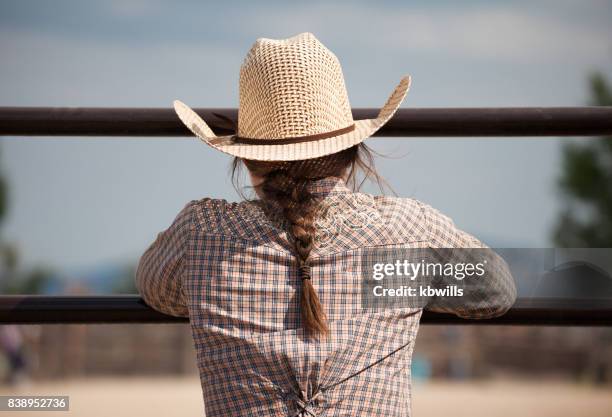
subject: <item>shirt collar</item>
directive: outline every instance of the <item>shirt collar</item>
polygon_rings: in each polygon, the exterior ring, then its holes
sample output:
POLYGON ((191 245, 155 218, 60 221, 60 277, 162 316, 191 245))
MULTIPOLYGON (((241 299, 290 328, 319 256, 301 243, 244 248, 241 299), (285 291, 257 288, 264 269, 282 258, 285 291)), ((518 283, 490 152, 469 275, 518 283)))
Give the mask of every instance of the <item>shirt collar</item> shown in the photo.
MULTIPOLYGON (((313 195, 324 198, 329 195, 337 194, 350 193, 352 192, 343 179, 336 177, 329 177, 325 178, 317 179, 309 182, 306 187, 313 195)), ((263 205, 265 211, 270 210, 273 214, 282 211, 277 202, 265 199, 267 200, 259 200, 263 205)))
POLYGON ((329 194, 346 193, 350 193, 351 191, 348 187, 346 183, 343 179, 336 177, 328 177, 314 180, 309 182, 306 187, 313 195, 324 196, 329 194))

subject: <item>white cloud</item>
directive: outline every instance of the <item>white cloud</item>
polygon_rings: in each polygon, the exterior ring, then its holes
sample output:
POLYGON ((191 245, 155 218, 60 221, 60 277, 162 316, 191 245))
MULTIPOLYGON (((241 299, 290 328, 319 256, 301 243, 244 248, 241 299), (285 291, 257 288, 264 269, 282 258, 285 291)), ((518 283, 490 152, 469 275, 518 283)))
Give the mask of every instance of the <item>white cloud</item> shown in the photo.
POLYGON ((609 57, 612 53, 612 40, 609 27, 589 24, 588 20, 568 19, 558 14, 533 13, 517 7, 501 6, 483 6, 479 8, 456 9, 442 8, 385 8, 374 5, 355 5, 351 7, 321 4, 314 6, 305 6, 300 9, 264 9, 240 26, 240 30, 252 33, 293 33, 299 30, 307 30, 334 39, 341 39, 347 44, 357 48, 372 47, 410 51, 430 51, 442 54, 465 55, 471 57, 516 62, 563 61, 569 58, 573 60, 598 60, 609 57))
POLYGON ((182 97, 186 100, 201 100, 194 105, 232 105, 237 97, 236 83, 221 84, 207 81, 213 79, 227 79, 229 70, 238 75, 237 68, 242 59, 243 50, 211 42, 189 43, 182 44, 164 43, 131 45, 107 41, 48 35, 10 30, 0 30, 0 53, 7 58, 0 69, 0 105, 42 105, 75 106, 101 105, 116 106, 168 106, 174 98, 182 97), (236 92, 227 90, 234 87, 236 92), (192 83, 201 80, 197 85, 192 83))

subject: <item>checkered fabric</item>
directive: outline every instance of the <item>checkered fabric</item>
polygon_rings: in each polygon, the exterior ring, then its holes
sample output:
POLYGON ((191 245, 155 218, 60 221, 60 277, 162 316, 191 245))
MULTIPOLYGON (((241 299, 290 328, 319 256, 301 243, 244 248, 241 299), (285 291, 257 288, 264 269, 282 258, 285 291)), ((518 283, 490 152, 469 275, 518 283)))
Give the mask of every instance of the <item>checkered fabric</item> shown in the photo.
MULTIPOLYGON (((146 302, 155 309, 171 315, 189 317, 196 351, 207 416, 409 416, 411 407, 410 363, 422 309, 406 308, 364 311, 361 302, 360 256, 365 249, 375 247, 434 248, 486 247, 475 238, 456 228, 450 219, 431 207, 413 199, 379 196, 353 192, 339 179, 327 178, 313 183, 310 191, 323 198, 317 217, 317 235, 312 255, 312 280, 330 322, 330 337, 319 341, 306 338, 301 327, 299 305, 301 282, 290 235, 274 205, 258 201, 231 203, 224 200, 206 198, 188 203, 168 228, 160 233, 141 258, 136 275, 137 288, 146 302)), ((463 317, 486 318, 503 314, 514 303, 516 291, 506 265, 500 259, 499 270, 483 289, 485 296, 473 305, 465 305, 456 313, 463 317)))

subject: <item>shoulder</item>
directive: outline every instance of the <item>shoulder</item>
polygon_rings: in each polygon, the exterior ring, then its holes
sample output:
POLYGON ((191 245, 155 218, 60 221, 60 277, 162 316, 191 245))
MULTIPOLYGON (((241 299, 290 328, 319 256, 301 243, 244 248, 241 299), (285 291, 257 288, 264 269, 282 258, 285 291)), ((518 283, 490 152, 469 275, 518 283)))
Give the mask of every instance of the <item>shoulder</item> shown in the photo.
POLYGON ((423 213, 424 223, 429 237, 430 243, 433 247, 460 248, 484 248, 488 246, 471 234, 463 230, 456 225, 453 219, 439 210, 423 202, 418 202, 423 213))
POLYGON ((254 236, 255 231, 261 232, 260 229, 269 223, 261 206, 257 201, 251 201, 231 202, 225 199, 207 198, 202 198, 201 200, 192 200, 194 217, 195 227, 208 233, 223 234, 227 233, 239 236, 244 235, 245 237, 254 236))
POLYGON ((423 208, 424 204, 417 200, 416 199, 390 196, 375 196, 374 200, 380 212, 387 217, 400 220, 409 218, 414 221, 423 221, 425 214, 423 208))
POLYGON ((413 198, 385 196, 376 196, 375 199, 378 209, 391 225, 405 231, 409 231, 410 234, 422 240, 429 240, 435 237, 435 234, 442 230, 450 230, 455 228, 454 222, 451 218, 429 204, 413 198))

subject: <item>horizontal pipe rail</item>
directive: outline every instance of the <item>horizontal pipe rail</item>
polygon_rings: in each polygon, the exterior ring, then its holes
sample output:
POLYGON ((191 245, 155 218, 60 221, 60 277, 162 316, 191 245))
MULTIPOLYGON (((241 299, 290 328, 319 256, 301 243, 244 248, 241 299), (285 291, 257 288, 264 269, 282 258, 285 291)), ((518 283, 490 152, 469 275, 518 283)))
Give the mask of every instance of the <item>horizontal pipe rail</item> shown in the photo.
MULTIPOLYGON (((391 137, 464 136, 587 136, 612 135, 612 107, 526 107, 522 108, 411 108, 398 110, 394 117, 374 135, 391 137)), ((76 108, 54 107, 0 107, 0 136, 184 136, 192 134, 180 122, 172 108, 76 108)), ((233 133, 212 113, 219 113, 236 121, 237 109, 209 108, 198 108, 197 112, 206 120, 217 134, 233 133)), ((359 108, 353 110, 353 118, 358 119, 375 118, 379 109, 359 108)))
MULTIPOLYGON (((13 295, 0 297, 0 324, 47 324, 70 323, 170 323, 188 322, 187 318, 177 318, 160 313, 148 307, 138 295, 100 296, 29 296, 13 295)), ((517 300, 514 306, 503 316, 485 320, 463 319, 450 314, 425 311, 420 321, 425 324, 499 325, 608 326, 612 326, 612 299, 588 300, 544 298, 526 298, 517 300)))

